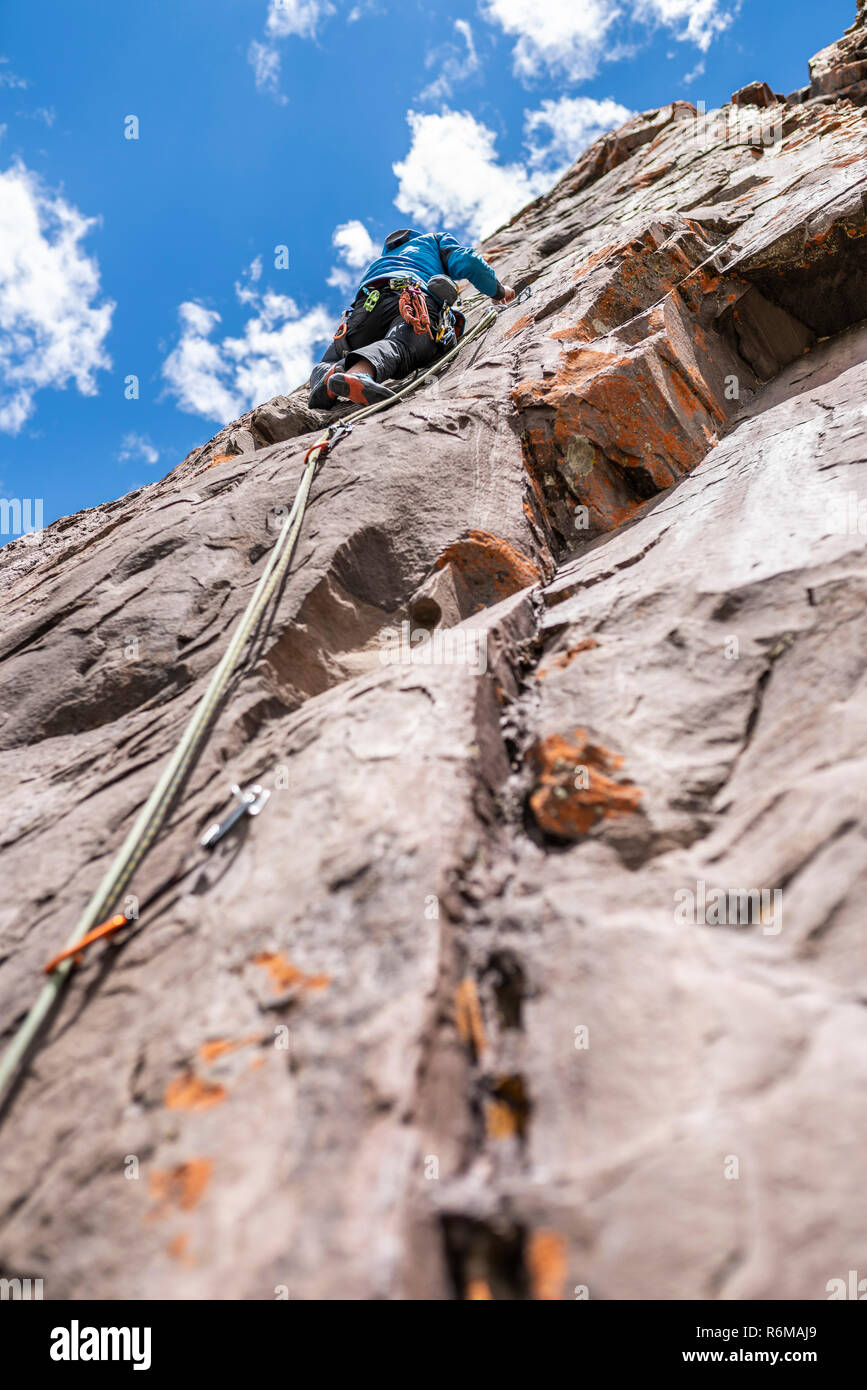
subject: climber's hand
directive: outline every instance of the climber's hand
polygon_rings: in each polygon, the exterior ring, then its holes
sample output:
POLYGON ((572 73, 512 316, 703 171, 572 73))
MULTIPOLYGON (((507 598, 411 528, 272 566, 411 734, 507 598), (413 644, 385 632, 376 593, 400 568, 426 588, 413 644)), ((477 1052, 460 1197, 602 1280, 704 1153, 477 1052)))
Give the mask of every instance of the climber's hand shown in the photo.
POLYGON ((510 303, 516 298, 516 290, 510 285, 506 284, 502 286, 503 292, 501 299, 498 301, 501 303, 510 303))

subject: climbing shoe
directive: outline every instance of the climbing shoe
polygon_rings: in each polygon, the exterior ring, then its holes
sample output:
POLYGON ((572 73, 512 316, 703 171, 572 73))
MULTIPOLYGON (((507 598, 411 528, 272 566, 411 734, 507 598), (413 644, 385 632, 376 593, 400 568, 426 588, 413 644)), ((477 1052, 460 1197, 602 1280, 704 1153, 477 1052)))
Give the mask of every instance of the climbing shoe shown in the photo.
POLYGON ((326 388, 330 396, 364 406, 372 405, 390 398, 395 394, 392 390, 376 382, 367 374, 350 374, 339 371, 331 371, 326 379, 326 388))
MULTIPOLYGON (((311 388, 308 398, 308 406, 313 409, 326 410, 333 406, 335 398, 328 391, 327 383, 329 372, 323 372, 320 366, 315 367, 311 376, 311 388)), ((335 371, 332 366, 330 372, 335 371)))
POLYGON ((453 306, 458 297, 458 288, 454 281, 449 277, 443 274, 436 274, 427 281, 427 289, 436 298, 449 306, 453 306))

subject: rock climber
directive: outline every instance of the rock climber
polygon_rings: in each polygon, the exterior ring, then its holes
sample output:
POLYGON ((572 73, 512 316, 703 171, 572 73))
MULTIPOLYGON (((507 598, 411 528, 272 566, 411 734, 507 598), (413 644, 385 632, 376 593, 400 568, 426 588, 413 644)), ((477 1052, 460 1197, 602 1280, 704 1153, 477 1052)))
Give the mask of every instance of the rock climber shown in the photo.
POLYGON ((451 347, 463 331, 463 315, 451 308, 459 294, 454 280, 463 278, 497 302, 508 303, 516 297, 514 287, 500 282, 491 266, 471 248, 462 245, 448 233, 426 233, 404 228, 387 236, 380 255, 367 268, 351 306, 345 310, 332 342, 311 374, 309 403, 312 408, 329 408, 344 400, 367 406, 395 394, 382 382, 407 376, 413 369, 429 365, 440 352, 451 347))

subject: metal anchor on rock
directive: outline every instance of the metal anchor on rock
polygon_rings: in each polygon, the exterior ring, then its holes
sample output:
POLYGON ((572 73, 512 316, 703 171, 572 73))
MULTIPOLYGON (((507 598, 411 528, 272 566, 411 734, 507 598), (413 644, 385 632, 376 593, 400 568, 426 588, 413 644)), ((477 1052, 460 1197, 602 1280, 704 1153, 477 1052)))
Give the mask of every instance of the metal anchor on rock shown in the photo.
POLYGON ((243 790, 238 785, 232 784, 231 789, 233 796, 237 798, 237 803, 223 821, 214 822, 200 839, 202 847, 212 849, 244 815, 255 816, 259 814, 269 799, 272 792, 258 784, 254 784, 243 790))

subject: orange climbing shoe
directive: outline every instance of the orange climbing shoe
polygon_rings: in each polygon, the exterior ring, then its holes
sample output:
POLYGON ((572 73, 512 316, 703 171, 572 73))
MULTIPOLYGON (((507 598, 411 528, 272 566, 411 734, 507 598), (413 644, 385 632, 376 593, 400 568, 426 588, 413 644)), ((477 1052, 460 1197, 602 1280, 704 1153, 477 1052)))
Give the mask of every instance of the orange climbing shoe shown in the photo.
POLYGON ((361 406, 368 406, 391 398, 395 393, 390 389, 376 382, 368 374, 351 374, 335 371, 331 371, 326 379, 325 384, 328 394, 337 398, 347 400, 361 406))

